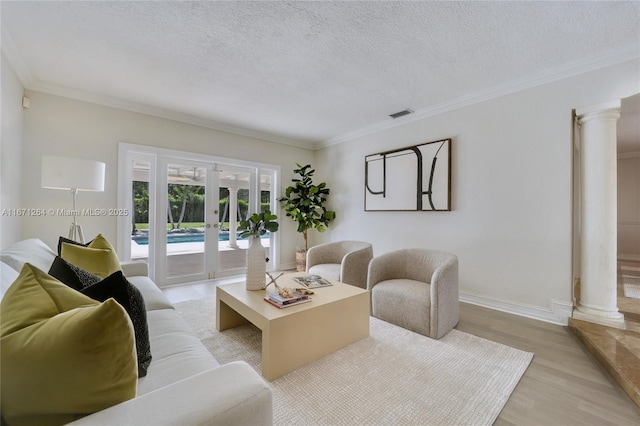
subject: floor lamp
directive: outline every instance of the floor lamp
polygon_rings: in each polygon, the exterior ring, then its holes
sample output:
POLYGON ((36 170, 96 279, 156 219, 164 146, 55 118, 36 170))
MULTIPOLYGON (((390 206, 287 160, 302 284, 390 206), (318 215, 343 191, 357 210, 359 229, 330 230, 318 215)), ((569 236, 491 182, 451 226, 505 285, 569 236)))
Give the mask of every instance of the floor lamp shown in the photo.
POLYGON ((104 191, 105 163, 82 159, 52 156, 42 156, 41 185, 44 188, 70 190, 72 194, 73 202, 73 208, 72 213, 73 221, 69 230, 69 239, 83 243, 85 243, 81 227, 76 220, 78 213, 76 206, 77 191, 104 191))

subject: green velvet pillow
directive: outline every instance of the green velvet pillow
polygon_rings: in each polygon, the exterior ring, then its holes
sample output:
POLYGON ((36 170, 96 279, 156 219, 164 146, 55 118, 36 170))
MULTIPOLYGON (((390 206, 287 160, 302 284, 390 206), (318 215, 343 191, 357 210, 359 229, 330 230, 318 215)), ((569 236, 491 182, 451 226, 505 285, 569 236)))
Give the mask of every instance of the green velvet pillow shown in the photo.
POLYGON ((60 256, 68 262, 94 274, 102 278, 106 278, 114 272, 121 270, 119 261, 115 251, 109 242, 100 234, 86 246, 79 245, 62 242, 61 247, 60 256))
POLYGON ((61 283, 44 272, 27 263, 0 303, 1 318, 0 325, 0 373, 1 409, 4 420, 10 425, 57 425, 67 423, 81 416, 101 410, 135 397, 137 386, 137 360, 133 326, 124 308, 112 299, 99 303, 61 283))

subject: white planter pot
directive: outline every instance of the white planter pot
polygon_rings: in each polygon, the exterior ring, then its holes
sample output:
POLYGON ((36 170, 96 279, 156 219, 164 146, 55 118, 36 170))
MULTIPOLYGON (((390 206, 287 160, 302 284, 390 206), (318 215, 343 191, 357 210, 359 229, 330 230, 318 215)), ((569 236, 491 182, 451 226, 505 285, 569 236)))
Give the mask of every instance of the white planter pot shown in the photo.
POLYGON ((247 264, 246 287, 247 290, 261 290, 265 288, 266 282, 266 257, 264 248, 259 237, 252 237, 250 245, 247 251, 247 264))

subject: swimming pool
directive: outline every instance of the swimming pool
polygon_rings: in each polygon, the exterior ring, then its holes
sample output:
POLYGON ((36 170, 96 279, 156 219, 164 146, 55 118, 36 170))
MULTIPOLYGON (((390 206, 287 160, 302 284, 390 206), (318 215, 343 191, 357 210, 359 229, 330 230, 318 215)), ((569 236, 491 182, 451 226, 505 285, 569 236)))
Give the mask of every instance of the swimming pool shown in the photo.
MULTIPOLYGON (((177 243, 200 242, 204 242, 204 232, 195 232, 193 233, 177 233, 167 234, 167 244, 177 243)), ((149 243, 147 233, 142 235, 135 235, 131 237, 133 241, 140 245, 148 245, 149 243)), ((219 231, 218 241, 229 241, 229 235, 228 231, 219 231)), ((269 239, 269 232, 260 237, 263 239, 269 239)), ((247 238, 241 238, 238 232, 237 240, 243 240, 247 238)))

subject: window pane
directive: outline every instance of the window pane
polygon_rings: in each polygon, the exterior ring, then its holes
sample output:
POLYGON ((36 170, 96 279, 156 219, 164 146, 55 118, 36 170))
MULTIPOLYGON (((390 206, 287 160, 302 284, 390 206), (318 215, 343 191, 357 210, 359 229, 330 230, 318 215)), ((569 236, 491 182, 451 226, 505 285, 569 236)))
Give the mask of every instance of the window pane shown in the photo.
POLYGON ((132 160, 132 219, 130 237, 131 235, 131 259, 147 260, 149 251, 148 249, 149 235, 149 176, 150 164, 148 161, 136 160, 132 160))
POLYGON ((205 199, 206 171, 205 167, 200 167, 181 164, 169 164, 167 170, 168 183, 167 190, 168 204, 166 225, 167 229, 166 247, 167 253, 167 277, 173 277, 205 273, 205 252, 204 248, 205 230, 205 199))

